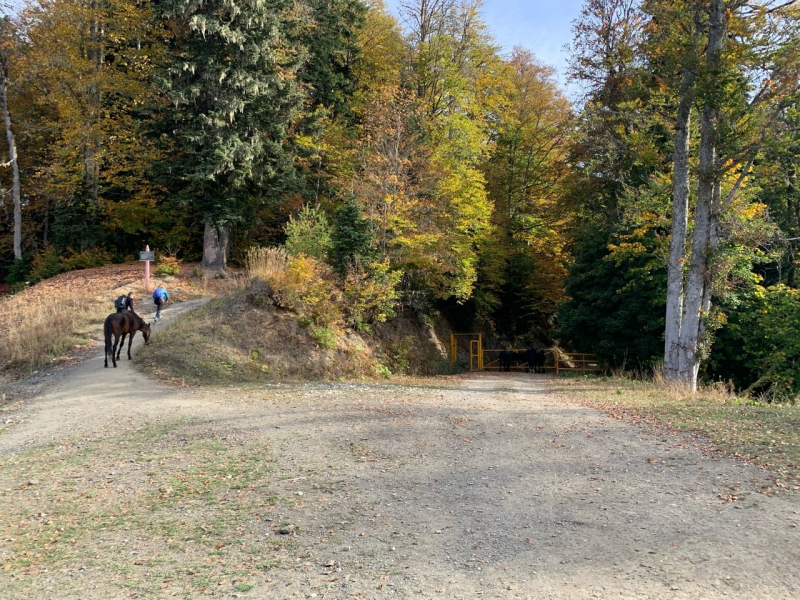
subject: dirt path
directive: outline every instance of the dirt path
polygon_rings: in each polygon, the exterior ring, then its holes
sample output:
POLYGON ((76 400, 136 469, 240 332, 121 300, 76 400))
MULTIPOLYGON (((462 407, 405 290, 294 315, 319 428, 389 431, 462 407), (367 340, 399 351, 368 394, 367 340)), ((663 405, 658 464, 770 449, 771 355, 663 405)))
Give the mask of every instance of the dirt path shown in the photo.
MULTIPOLYGON (((11 427, 0 439, 0 456, 32 446, 39 445, 70 435, 108 429, 113 425, 124 421, 136 422, 136 417, 144 418, 163 414, 167 408, 174 407, 175 390, 165 388, 143 376, 132 366, 126 356, 127 340, 116 369, 112 368, 109 356, 109 368, 104 368, 102 332, 96 339, 92 357, 76 366, 54 374, 48 379, 36 378, 34 389, 43 391, 34 401, 21 403, 0 412, 11 427)), ((153 323, 152 314, 141 314, 152 326, 152 334, 156 335, 181 314, 207 303, 207 298, 175 304, 167 307, 158 323, 153 323)), ((137 333, 132 344, 132 354, 138 351, 144 342, 141 333, 137 333)))
POLYGON ((161 388, 124 364, 116 373, 89 362, 28 408, 28 419, 1 438, 0 520, 11 524, 0 561, 12 565, 1 573, 0 597, 100 598, 147 597, 334 598, 800 598, 797 497, 766 497, 752 491, 764 472, 730 460, 707 457, 686 438, 662 438, 549 395, 546 377, 525 375, 497 375, 411 386, 364 384, 276 385, 257 389, 179 390, 161 388), (64 537, 73 523, 75 545, 52 556, 40 548, 39 561, 19 562, 22 552, 36 553, 30 537, 45 538, 57 524, 64 537))

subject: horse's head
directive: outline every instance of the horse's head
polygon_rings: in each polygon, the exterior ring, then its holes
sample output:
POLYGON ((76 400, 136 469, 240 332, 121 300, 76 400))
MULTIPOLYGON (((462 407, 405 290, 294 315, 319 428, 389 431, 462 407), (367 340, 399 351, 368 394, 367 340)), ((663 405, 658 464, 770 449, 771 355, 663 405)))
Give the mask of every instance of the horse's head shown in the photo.
POLYGON ((141 329, 144 339, 145 346, 149 344, 149 340, 151 333, 151 325, 145 322, 142 328, 141 329))

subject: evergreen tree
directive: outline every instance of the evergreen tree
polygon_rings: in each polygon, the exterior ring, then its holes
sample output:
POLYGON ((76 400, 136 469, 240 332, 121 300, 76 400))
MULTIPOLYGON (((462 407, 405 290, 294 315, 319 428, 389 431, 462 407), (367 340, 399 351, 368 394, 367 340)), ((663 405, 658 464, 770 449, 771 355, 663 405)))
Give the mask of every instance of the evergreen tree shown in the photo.
POLYGON ((364 25, 367 8, 360 0, 307 0, 314 24, 303 39, 309 54, 307 63, 301 75, 303 81, 311 86, 310 94, 312 102, 316 105, 332 109, 335 114, 347 116, 351 116, 350 97, 355 90, 352 69, 360 54, 358 39, 359 32, 364 25))
POLYGON ((291 147, 287 142, 292 124, 298 119, 304 98, 297 74, 305 62, 306 54, 300 41, 307 32, 308 12, 304 6, 288 0, 247 0, 243 2, 228 0, 166 0, 161 10, 173 23, 174 47, 163 80, 163 86, 175 108, 169 116, 175 122, 176 150, 173 165, 187 186, 192 210, 205 225, 203 266, 220 269, 225 267, 231 226, 242 222, 267 185, 287 185, 293 178, 294 168, 291 147))
POLYGON ((364 218, 361 206, 356 201, 354 197, 350 196, 345 204, 338 212, 336 216, 331 255, 337 271, 344 274, 348 265, 357 262, 364 264, 368 263, 375 255, 372 246, 374 239, 374 233, 368 220, 364 218))
POLYGON ((286 239, 285 246, 290 255, 297 256, 302 254, 324 262, 328 257, 332 245, 331 234, 331 228, 324 212, 320 207, 313 207, 306 205, 301 209, 296 218, 291 215, 285 227, 286 239))
POLYGON ((613 367, 649 367, 658 361, 663 350, 663 339, 666 281, 666 269, 652 266, 652 244, 647 252, 636 253, 616 260, 609 249, 609 240, 617 240, 621 233, 619 225, 588 223, 575 231, 576 242, 572 248, 575 261, 566 280, 566 292, 569 300, 560 307, 558 336, 563 345, 577 351, 596 353, 605 365, 613 367))

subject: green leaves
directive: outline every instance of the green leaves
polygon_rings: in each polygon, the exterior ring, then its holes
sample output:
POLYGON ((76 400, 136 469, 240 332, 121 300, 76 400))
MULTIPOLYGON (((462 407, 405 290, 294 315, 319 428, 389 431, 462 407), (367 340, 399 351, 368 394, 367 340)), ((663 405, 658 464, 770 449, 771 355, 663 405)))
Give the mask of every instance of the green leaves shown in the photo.
POLYGON ((717 337, 717 343, 712 351, 709 372, 712 377, 732 380, 738 389, 746 389, 755 395, 763 394, 773 401, 795 401, 800 392, 800 338, 797 334, 800 329, 800 290, 792 289, 781 284, 767 288, 756 286, 751 293, 739 306, 727 308, 727 323, 717 337))

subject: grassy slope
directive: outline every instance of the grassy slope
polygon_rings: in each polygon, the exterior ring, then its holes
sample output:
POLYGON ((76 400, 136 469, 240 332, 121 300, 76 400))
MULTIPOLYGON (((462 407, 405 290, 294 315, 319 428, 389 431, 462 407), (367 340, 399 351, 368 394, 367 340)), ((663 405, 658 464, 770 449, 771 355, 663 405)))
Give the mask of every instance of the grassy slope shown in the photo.
POLYGON ((800 406, 784 404, 780 405, 757 404, 713 388, 703 390, 692 396, 662 385, 619 378, 553 378, 553 388, 567 396, 606 410, 616 417, 669 430, 699 434, 712 442, 714 448, 732 456, 767 466, 774 474, 776 488, 800 489, 800 406))
POLYGON ((400 372, 427 375, 443 372, 449 366, 426 328, 408 319, 396 319, 389 323, 373 325, 373 333, 338 332, 335 349, 320 348, 307 329, 300 326, 293 312, 273 307, 254 304, 254 294, 245 289, 215 299, 205 306, 187 315, 153 338, 146 350, 137 354, 135 361, 147 372, 160 378, 182 384, 200 385, 238 384, 243 382, 356 379, 380 377, 391 372, 400 372))

